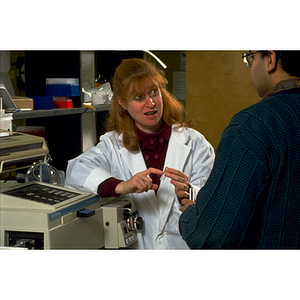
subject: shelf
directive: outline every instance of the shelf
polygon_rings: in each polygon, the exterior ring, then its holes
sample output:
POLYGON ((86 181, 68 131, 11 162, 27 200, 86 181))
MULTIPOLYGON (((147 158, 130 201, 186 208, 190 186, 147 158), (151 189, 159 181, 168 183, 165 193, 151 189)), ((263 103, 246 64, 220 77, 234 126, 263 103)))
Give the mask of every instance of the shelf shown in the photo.
MULTIPOLYGON (((17 112, 13 113, 13 120, 28 119, 46 117, 51 117, 67 115, 78 114, 82 114, 86 112, 93 112, 92 108, 86 107, 81 107, 77 108, 59 109, 34 110, 30 111, 25 111, 17 112)), ((96 111, 108 111, 110 108, 110 104, 106 104, 108 105, 101 105, 95 106, 96 111)))

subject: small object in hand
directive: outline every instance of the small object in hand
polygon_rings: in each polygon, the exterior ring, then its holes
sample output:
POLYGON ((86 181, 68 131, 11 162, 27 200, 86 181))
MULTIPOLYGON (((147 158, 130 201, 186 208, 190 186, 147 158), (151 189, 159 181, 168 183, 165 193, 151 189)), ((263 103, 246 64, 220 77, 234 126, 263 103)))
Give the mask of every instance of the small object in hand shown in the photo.
POLYGON ((194 201, 195 201, 194 193, 193 188, 190 187, 189 190, 189 200, 194 201))
POLYGON ((167 168, 168 167, 165 167, 164 171, 160 178, 161 182, 162 181, 164 180, 166 176, 165 175, 167 168))

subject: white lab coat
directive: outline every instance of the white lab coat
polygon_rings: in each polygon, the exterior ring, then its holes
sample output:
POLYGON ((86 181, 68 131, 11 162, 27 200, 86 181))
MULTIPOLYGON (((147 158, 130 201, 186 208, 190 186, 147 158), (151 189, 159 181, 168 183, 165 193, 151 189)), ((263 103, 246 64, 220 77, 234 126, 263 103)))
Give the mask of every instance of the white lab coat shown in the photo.
MULTIPOLYGON (((138 172, 146 170, 147 168, 141 151, 134 153, 129 152, 124 146, 122 140, 122 135, 119 135, 114 132, 109 132, 100 137, 100 142, 76 158, 69 161, 66 173, 65 187, 82 191, 97 193, 98 184, 111 177, 123 180, 128 180, 138 172)), ((128 195, 132 200, 144 222, 143 229, 138 234, 138 242, 136 247, 140 249, 188 249, 187 245, 180 235, 179 230, 180 204, 175 193, 174 186, 170 183, 170 179, 166 177, 161 183, 156 196, 155 192, 151 190, 146 193, 135 193, 128 195)), ((213 148, 204 137, 204 136, 197 131, 189 128, 184 128, 175 129, 173 124, 170 139, 164 165, 181 171, 189 176, 190 185, 193 185, 195 196, 200 189, 200 180, 207 179, 213 166, 214 158, 214 152, 213 148)))

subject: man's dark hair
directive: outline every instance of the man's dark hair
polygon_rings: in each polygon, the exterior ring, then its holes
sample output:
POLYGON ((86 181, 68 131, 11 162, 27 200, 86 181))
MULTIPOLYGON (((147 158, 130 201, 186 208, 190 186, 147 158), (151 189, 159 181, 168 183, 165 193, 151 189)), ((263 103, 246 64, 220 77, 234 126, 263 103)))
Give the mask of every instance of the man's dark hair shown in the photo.
MULTIPOLYGON (((279 61, 284 71, 286 71, 289 75, 294 76, 300 77, 300 51, 294 51, 290 50, 286 51, 279 51, 275 50, 277 62, 278 61, 279 61)), ((264 55, 264 56, 268 54, 268 51, 262 51, 262 55, 264 55)))

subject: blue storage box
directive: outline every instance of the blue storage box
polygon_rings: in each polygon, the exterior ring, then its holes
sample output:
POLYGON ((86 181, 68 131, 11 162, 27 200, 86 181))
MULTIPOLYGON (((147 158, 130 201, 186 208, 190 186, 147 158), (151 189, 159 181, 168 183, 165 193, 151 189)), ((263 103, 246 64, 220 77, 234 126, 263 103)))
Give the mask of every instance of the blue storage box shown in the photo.
POLYGON ((47 78, 46 81, 46 95, 49 96, 70 96, 68 97, 80 96, 79 79, 73 78, 47 78))
POLYGON ((65 85, 47 85, 46 88, 46 95, 57 96, 80 96, 80 93, 79 86, 65 85))
POLYGON ((34 103, 34 108, 35 110, 42 109, 53 109, 53 97, 51 96, 40 96, 36 97, 30 97, 33 99, 34 103))

